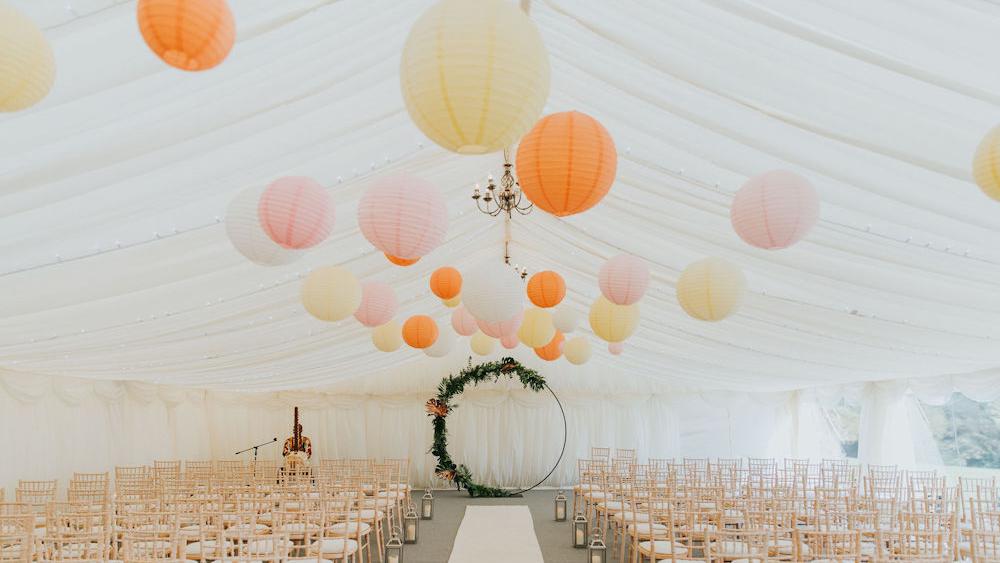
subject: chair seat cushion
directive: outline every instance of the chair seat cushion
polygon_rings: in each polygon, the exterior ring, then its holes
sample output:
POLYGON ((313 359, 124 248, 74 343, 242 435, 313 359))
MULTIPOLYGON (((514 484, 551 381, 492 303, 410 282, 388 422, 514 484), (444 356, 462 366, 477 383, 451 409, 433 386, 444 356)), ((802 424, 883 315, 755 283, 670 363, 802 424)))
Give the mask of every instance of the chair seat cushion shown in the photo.
POLYGON ((359 519, 365 521, 383 520, 385 514, 381 511, 377 511, 373 509, 363 509, 358 512, 352 512, 349 516, 353 519, 359 519))
POLYGON ((653 523, 652 526, 647 522, 641 522, 634 525, 630 525, 629 529, 635 533, 642 536, 649 536, 651 528, 658 535, 667 531, 667 527, 665 525, 657 523, 653 523))
POLYGON ((653 554, 655 549, 656 555, 673 553, 675 555, 682 555, 687 552, 686 548, 679 546, 674 546, 670 540, 656 540, 654 541, 647 541, 639 542, 640 551, 645 554, 653 554))
POLYGON ((220 546, 217 540, 205 540, 191 543, 186 546, 185 551, 185 555, 201 555, 205 554, 218 553, 221 551, 226 551, 232 548, 233 543, 226 540, 220 548, 220 546))
POLYGON ((649 522, 649 514, 646 512, 634 512, 631 510, 625 510, 614 515, 613 519, 620 522, 649 522))
POLYGON ((276 547, 280 545, 288 549, 292 548, 294 544, 291 540, 277 540, 276 538, 262 537, 263 538, 251 540, 247 542, 245 548, 247 552, 252 555, 261 555, 272 554, 276 551, 276 547), (280 542, 276 544, 276 540, 280 542))
POLYGON ((344 522, 333 525, 329 528, 336 534, 353 535, 358 534, 363 536, 367 534, 371 531, 371 527, 369 524, 362 522, 352 522, 348 523, 344 522), (360 533, 359 530, 359 525, 360 527, 360 533))
POLYGON ((355 540, 335 539, 324 539, 316 541, 312 544, 312 548, 320 553, 320 555, 326 555, 330 554, 337 555, 350 555, 354 553, 358 550, 358 544, 355 540))

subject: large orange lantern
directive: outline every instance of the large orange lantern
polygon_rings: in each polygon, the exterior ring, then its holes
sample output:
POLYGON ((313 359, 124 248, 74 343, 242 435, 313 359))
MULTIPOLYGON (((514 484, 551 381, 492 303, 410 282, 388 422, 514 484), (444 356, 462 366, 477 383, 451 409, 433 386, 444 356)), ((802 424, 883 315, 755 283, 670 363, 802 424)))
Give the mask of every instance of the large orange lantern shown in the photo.
POLYGON ((462 283, 462 277, 459 271, 452 267, 441 267, 433 272, 430 279, 430 289, 436 296, 443 300, 449 300, 459 295, 462 283))
POLYGON ((582 212, 594 206, 608 193, 616 175, 617 155, 613 140, 603 126, 589 115, 574 110, 544 116, 520 141, 516 158, 518 180, 525 196, 538 207, 556 216, 567 216, 582 212))
POLYGON ((234 18, 225 0, 138 0, 137 17, 140 31, 147 45, 158 57, 171 66, 188 71, 201 71, 217 66, 226 58, 234 43, 236 35, 234 18))
POLYGON ((532 275, 527 284, 527 294, 531 302, 535 305, 542 308, 549 308, 558 305, 564 298, 566 291, 565 283, 562 277, 557 273, 553 271, 543 271, 532 275))
POLYGON ((564 334, 558 331, 557 331, 549 343, 542 347, 534 348, 536 354, 540 358, 547 361, 553 361, 557 359, 561 356, 565 338, 564 334))
POLYGON ((438 337, 438 328, 434 320, 425 315, 419 315, 408 318, 403 326, 402 331, 403 340, 411 347, 419 349, 424 349, 432 346, 438 337))

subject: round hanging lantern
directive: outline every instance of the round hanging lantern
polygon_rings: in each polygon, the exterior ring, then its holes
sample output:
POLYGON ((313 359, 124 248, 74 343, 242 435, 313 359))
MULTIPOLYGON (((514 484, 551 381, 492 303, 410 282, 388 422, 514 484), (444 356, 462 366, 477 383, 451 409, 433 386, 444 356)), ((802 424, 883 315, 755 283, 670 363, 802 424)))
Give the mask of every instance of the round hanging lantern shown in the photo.
POLYGON ((782 170, 773 170, 750 178, 735 195, 731 205, 730 214, 732 226, 741 239, 753 246, 769 250, 786 248, 801 240, 815 225, 819 217, 819 199, 816 191, 807 179, 793 172, 782 170))
POLYGON ((229 53, 234 43, 236 35, 234 18, 225 0, 138 0, 137 14, 140 31, 147 45, 160 58, 169 65, 185 71, 199 71, 209 69, 221 63, 229 53))
POLYGON ((273 182, 265 189, 260 198, 258 206, 258 214, 261 226, 266 234, 275 242, 284 248, 301 249, 312 247, 324 241, 332 230, 335 216, 333 203, 327 191, 314 180, 304 177, 284 177, 273 182))
POLYGON ((564 333, 570 333, 574 331, 578 323, 578 315, 576 311, 566 304, 554 310, 552 314, 553 323, 556 329, 564 333))
POLYGON ((563 354, 570 363, 576 365, 581 365, 586 363, 591 358, 591 346, 589 340, 584 336, 577 336, 565 342, 563 346, 563 354))
POLYGON ((451 319, 452 326, 456 333, 463 336, 471 336, 478 330, 477 321, 475 317, 469 312, 465 306, 459 306, 453 311, 451 319))
POLYGON ((456 297, 460 294, 462 282, 462 277, 458 270, 452 267, 441 267, 434 271, 430 278, 430 289, 437 297, 443 300, 448 300, 456 297))
POLYGON ((479 355, 484 356, 488 355, 492 353, 497 340, 477 331, 470 340, 470 346, 473 352, 479 355))
POLYGON ((518 337, 522 343, 531 348, 536 348, 544 346, 552 340, 556 333, 555 327, 553 326, 551 314, 545 310, 537 308, 529 308, 524 313, 524 317, 518 332, 518 337))
POLYGON ((429 357, 438 358, 446 356, 450 353, 454 346, 456 338, 454 334, 449 331, 440 331, 436 340, 432 345, 424 349, 424 353, 429 357))
POLYGON ((556 360, 562 355, 562 351, 565 339, 564 335, 560 332, 556 331, 554 337, 544 346, 535 348, 534 351, 538 357, 546 361, 552 361, 556 360))
POLYGON ((608 342, 619 342, 623 341, 633 334, 638 327, 639 319, 639 304, 625 305, 616 305, 601 295, 593 304, 590 310, 589 320, 592 329, 597 336, 608 342))
POLYGON ((645 293, 649 284, 649 271, 645 261, 635 256, 624 254, 609 259, 601 268, 599 272, 599 286, 603 295, 611 302, 618 305, 630 305, 639 301, 645 293))
POLYGON ((427 348, 434 344, 438 337, 438 329, 434 320, 428 316, 424 315, 417 315, 411 317, 405 321, 402 330, 403 340, 410 346, 414 348, 421 349, 427 348))
POLYGON ((391 286, 382 282, 374 281, 368 281, 363 284, 361 302, 358 308, 354 313, 354 317, 364 326, 375 327, 382 325, 390 321, 395 315, 397 308, 397 299, 391 286))
POLYGON ((12 112, 28 108, 45 98, 51 89, 55 79, 55 60, 51 47, 40 28, 30 19, 5 1, 0 6, 0 112, 12 112))
POLYGON ((448 219, 446 202, 438 189, 428 182, 414 176, 391 176, 378 179, 365 190, 358 204, 358 222, 363 235, 375 247, 388 255, 406 260, 418 259, 433 250, 443 241, 447 228, 448 219))
POLYGON ((389 262, 395 265, 405 267, 412 265, 418 262, 419 258, 410 259, 406 259, 400 258, 384 253, 385 256, 389 262))
POLYGON ((467 273, 463 281, 463 301, 467 309, 476 319, 491 322, 505 321, 516 315, 522 306, 520 281, 517 274, 510 268, 498 262, 486 262, 467 273))
POLYGON ((624 349, 624 342, 613 342, 608 344, 608 349, 611 354, 616 356, 621 355, 624 349))
POLYGON ((441 300, 446 307, 450 308, 454 308, 458 306, 461 302, 461 295, 456 295, 455 297, 448 299, 441 300))
POLYGON ((691 264, 682 272, 677 282, 676 291, 678 301, 687 314, 697 319, 708 321, 716 321, 726 318, 737 310, 741 304, 746 290, 746 278, 738 267, 721 258, 711 257, 691 264))
POLYGON ((517 142, 539 117, 548 96, 550 79, 548 56, 537 28, 528 16, 508 0, 442 0, 428 9, 415 23, 405 43, 401 59, 400 78, 403 96, 410 117, 421 131, 439 145, 449 150, 463 154, 482 154, 498 151, 517 142))
POLYGON ((225 220, 225 226, 228 237, 235 249, 252 262, 266 266, 273 266, 289 264, 300 258, 303 253, 297 250, 287 249, 279 245, 268 237, 262 229, 258 216, 258 206, 260 195, 264 192, 264 187, 251 187, 240 192, 231 202, 227 208, 225 220))
POLYGON ((504 348, 509 350, 514 349, 518 346, 519 342, 518 337, 516 332, 512 333, 506 334, 499 339, 501 343, 504 348))
POLYGON ((527 289, 527 294, 530 301, 535 305, 542 308, 549 308, 558 305, 565 298, 566 288, 565 283, 562 277, 557 273, 553 271, 543 271, 532 275, 528 280, 527 289))
POLYGON ((542 210, 557 216, 568 216, 588 210, 595 205, 608 193, 616 175, 617 155, 613 140, 600 122, 581 112, 569 111, 544 116, 520 142, 516 157, 516 168, 520 185, 525 196, 542 210))
POLYGON ((485 334, 495 338, 499 338, 509 334, 516 334, 522 322, 524 314, 523 311, 519 311, 518 313, 509 319, 499 322, 488 322, 477 319, 478 328, 485 334))
POLYGON ((986 195, 1000 202, 1000 125, 990 130, 983 138, 978 146, 973 159, 972 172, 976 183, 986 195))
POLYGON ((330 266, 313 270, 303 282, 301 296, 304 307, 312 316, 325 321, 337 321, 352 315, 358 308, 361 302, 362 290, 360 284, 351 272, 342 267, 330 266))
POLYGON ((392 320, 385 324, 377 327, 372 330, 371 336, 374 346, 379 350, 383 352, 392 352, 402 347, 403 341, 401 334, 401 327, 398 321, 392 320))

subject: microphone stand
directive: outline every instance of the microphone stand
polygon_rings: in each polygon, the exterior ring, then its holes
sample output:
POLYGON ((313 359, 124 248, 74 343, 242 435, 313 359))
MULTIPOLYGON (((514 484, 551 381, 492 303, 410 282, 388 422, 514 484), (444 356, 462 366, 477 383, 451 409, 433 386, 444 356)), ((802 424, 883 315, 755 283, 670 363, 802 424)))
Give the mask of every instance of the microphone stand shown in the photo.
POLYGON ((235 455, 239 455, 248 451, 253 450, 254 457, 254 461, 257 461, 258 449, 260 447, 268 445, 276 442, 278 438, 274 437, 271 441, 267 441, 263 443, 250 447, 240 451, 236 452, 235 455))

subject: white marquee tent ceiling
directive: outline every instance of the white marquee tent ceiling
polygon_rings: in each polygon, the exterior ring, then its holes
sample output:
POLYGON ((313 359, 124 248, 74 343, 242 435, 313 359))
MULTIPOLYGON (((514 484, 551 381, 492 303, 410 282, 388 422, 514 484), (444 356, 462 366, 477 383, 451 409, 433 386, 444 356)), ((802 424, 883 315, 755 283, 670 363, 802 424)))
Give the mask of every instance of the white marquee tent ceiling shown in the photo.
MULTIPOLYGON (((604 259, 625 250, 650 262, 654 285, 642 304, 642 324, 621 357, 611 357, 598 341, 587 373, 640 376, 684 388, 786 389, 849 381, 977 372, 1000 367, 1000 204, 987 199, 970 181, 969 161, 980 136, 1000 119, 1000 73, 996 72, 1000 7, 985 1, 831 3, 820 0, 617 2, 534 0, 531 11, 549 50, 554 78, 547 111, 579 109, 605 123, 619 147, 619 176, 609 196, 592 211, 562 220, 538 212, 515 219, 513 258, 531 270, 556 269, 568 279, 569 302, 582 313, 599 293, 595 274, 604 259), (785 251, 769 252, 745 246, 729 227, 728 202, 745 177, 778 166, 795 170, 812 179, 823 201, 820 225, 803 242, 785 251), (739 314, 719 324, 688 319, 675 301, 673 285, 685 265, 707 255, 725 256, 745 269, 752 291, 739 314)), ((62 0, 13 0, 44 28, 56 52, 59 79, 48 99, 30 111, 0 117, 0 369, 11 372, 253 389, 320 387, 348 378, 436 361, 445 369, 463 363, 468 347, 441 361, 410 351, 375 353, 366 330, 352 319, 330 325, 311 318, 298 304, 299 279, 311 266, 344 263, 359 277, 390 282, 402 301, 401 316, 428 312, 444 323, 449 313, 425 286, 431 270, 445 264, 461 268, 502 254, 502 224, 473 211, 470 186, 500 168, 500 156, 460 157, 433 146, 410 124, 398 88, 399 53, 408 28, 430 0, 233 0, 240 37, 230 57, 216 70, 192 75, 167 68, 146 49, 137 31, 134 1, 62 0), (332 239, 289 266, 268 269, 249 263, 230 246, 221 222, 228 201, 241 190, 289 174, 313 176, 331 190, 339 209, 332 239), (371 177, 392 172, 416 173, 435 182, 448 195, 451 220, 446 243, 412 268, 393 267, 361 237, 355 220, 355 202, 371 177)))

